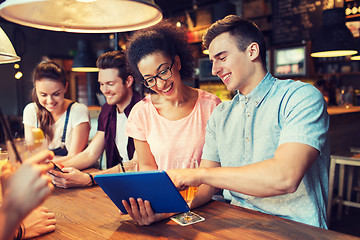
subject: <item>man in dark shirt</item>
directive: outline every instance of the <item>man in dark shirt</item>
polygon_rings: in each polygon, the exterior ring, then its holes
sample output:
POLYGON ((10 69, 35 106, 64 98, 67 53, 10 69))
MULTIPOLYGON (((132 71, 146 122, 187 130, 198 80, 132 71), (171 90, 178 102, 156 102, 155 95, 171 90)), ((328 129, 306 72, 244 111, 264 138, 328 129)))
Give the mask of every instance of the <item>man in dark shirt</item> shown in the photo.
POLYGON ((53 175, 53 182, 56 186, 64 188, 90 186, 95 184, 93 175, 119 172, 121 168, 118 165, 121 161, 126 162, 130 160, 134 161, 134 146, 133 139, 127 137, 124 133, 128 116, 133 106, 142 99, 141 95, 137 92, 133 90, 134 78, 129 70, 127 66, 125 54, 121 51, 113 51, 102 54, 97 61, 97 66, 99 70, 98 82, 100 83, 100 89, 106 98, 106 102, 102 107, 101 112, 98 118, 98 129, 96 134, 87 148, 82 152, 72 157, 60 162, 54 161, 56 163, 61 164, 65 167, 62 169, 64 173, 57 171, 50 171, 53 175), (104 150, 106 151, 106 170, 90 173, 84 173, 79 170, 88 168, 96 164, 104 150))

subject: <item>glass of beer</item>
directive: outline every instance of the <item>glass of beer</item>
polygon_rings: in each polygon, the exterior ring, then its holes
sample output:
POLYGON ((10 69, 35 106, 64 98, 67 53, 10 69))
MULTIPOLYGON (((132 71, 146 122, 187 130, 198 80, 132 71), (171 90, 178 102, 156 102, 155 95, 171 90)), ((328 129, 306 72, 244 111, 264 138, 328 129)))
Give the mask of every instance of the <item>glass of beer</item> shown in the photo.
MULTIPOLYGON (((176 169, 196 168, 198 167, 198 161, 195 159, 191 158, 190 160, 176 161, 174 167, 176 169)), ((188 187, 186 190, 180 191, 180 193, 186 202, 190 205, 193 199, 194 199, 198 189, 198 187, 188 187)), ((181 220, 184 222, 191 222, 193 217, 190 211, 183 215, 181 220)))
MULTIPOLYGON (((17 151, 22 161, 25 161, 32 156, 37 153, 43 150, 47 149, 47 145, 38 143, 36 144, 33 142, 28 141, 24 138, 17 138, 13 140, 13 141, 17 151)), ((11 164, 15 164, 16 162, 16 155, 14 149, 13 151, 13 147, 9 141, 7 141, 7 147, 9 156, 9 160, 11 164)))
POLYGON ((6 163, 7 165, 8 159, 8 155, 7 151, 4 151, 0 150, 0 175, 2 172, 2 168, 6 163))
POLYGON ((128 161, 123 163, 123 165, 126 173, 127 172, 137 172, 138 170, 138 162, 134 160, 130 161, 128 161))
MULTIPOLYGON (((18 154, 22 161, 24 161, 35 154, 43 150, 48 149, 47 143, 45 139, 43 131, 39 128, 33 128, 32 131, 32 137, 26 138, 17 138, 13 139, 13 143, 16 148, 18 154)), ((17 157, 12 145, 10 141, 7 141, 7 147, 9 155, 9 161, 13 164, 15 164, 17 157)))

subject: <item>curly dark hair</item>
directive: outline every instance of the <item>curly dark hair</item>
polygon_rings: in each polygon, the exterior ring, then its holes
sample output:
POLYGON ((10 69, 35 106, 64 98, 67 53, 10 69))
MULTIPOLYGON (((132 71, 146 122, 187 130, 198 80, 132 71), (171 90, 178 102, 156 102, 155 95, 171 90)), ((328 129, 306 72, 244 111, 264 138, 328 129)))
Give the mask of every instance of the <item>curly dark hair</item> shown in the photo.
POLYGON ((149 28, 137 31, 132 35, 127 43, 127 52, 128 62, 133 72, 138 75, 137 79, 142 80, 142 77, 137 66, 140 60, 149 55, 155 52, 160 52, 173 60, 177 55, 180 59, 181 65, 180 75, 182 79, 188 79, 192 77, 194 73, 194 59, 191 53, 191 51, 186 39, 185 31, 180 28, 176 27, 174 23, 172 23, 168 20, 163 20, 163 21, 149 28))
POLYGON ((263 66, 266 66, 266 44, 263 36, 260 30, 257 25, 253 22, 239 16, 233 15, 229 15, 224 18, 217 21, 209 27, 207 31, 203 37, 203 43, 204 47, 208 49, 211 42, 218 36, 223 33, 227 32, 236 39, 237 47, 240 51, 244 52, 250 43, 254 42, 258 43, 260 50, 260 54, 263 66))

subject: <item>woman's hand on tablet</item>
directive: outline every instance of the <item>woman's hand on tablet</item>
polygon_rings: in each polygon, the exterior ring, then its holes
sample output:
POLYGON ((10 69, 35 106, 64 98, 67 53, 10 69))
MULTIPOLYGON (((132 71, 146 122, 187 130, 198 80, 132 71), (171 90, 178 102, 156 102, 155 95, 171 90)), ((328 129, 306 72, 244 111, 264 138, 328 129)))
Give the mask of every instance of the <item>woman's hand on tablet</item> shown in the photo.
POLYGON ((133 220, 137 222, 140 226, 147 225, 149 225, 155 222, 159 221, 163 219, 168 218, 175 214, 176 213, 154 213, 154 212, 149 201, 145 200, 144 202, 140 197, 136 201, 134 198, 130 198, 128 203, 126 200, 121 201, 126 210, 133 220))

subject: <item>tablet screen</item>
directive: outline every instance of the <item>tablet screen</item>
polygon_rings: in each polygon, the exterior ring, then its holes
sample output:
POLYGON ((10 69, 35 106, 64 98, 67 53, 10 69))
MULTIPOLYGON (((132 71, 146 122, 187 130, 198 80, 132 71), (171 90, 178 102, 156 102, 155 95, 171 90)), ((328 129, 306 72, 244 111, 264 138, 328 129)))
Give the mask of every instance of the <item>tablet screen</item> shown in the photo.
POLYGON ((127 200, 131 197, 136 199, 139 198, 150 201, 152 208, 155 213, 166 213, 185 212, 189 211, 189 207, 172 182, 165 171, 158 170, 154 171, 147 171, 137 172, 121 173, 97 175, 94 177, 96 181, 103 190, 120 210, 124 213, 127 213, 122 203, 122 200, 127 200))

